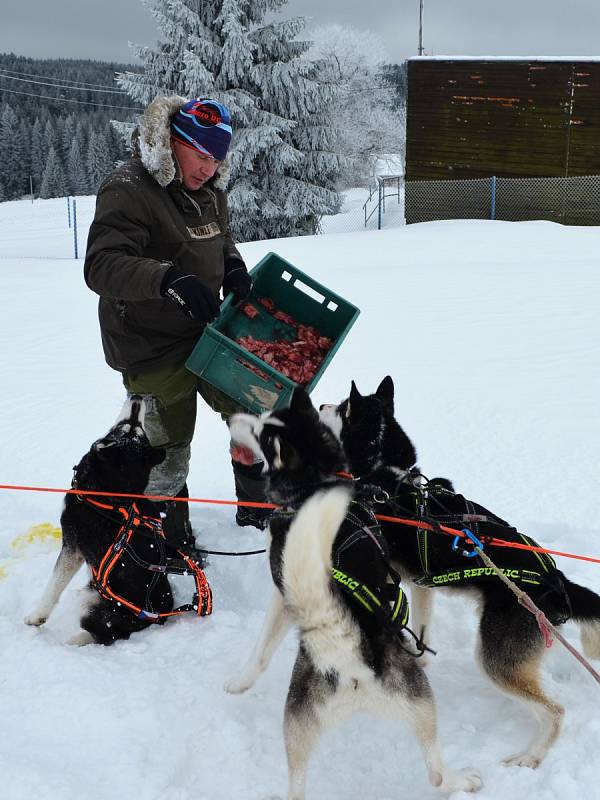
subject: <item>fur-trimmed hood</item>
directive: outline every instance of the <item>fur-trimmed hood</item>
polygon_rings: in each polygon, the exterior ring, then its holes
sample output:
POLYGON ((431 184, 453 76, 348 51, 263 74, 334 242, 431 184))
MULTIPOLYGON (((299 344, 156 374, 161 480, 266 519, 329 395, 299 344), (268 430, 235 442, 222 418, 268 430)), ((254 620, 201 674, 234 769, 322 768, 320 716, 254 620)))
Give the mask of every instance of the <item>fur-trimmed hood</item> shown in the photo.
MULTIPOLYGON (((134 150, 138 153, 145 168, 148 172, 161 186, 165 187, 177 177, 178 168, 173 155, 170 142, 170 121, 173 116, 188 100, 180 96, 174 95, 169 97, 157 96, 148 106, 140 122, 133 135, 134 150)), ((224 160, 220 165, 211 181, 212 185, 218 189, 225 190, 230 172, 228 161, 224 160)))

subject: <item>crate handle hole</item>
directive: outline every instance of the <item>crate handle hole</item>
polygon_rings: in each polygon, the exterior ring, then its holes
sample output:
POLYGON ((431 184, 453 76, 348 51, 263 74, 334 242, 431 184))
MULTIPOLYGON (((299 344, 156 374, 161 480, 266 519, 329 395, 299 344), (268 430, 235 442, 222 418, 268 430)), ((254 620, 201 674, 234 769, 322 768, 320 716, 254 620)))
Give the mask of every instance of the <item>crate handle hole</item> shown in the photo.
POLYGON ((335 311, 338 309, 338 305, 334 302, 333 301, 329 301, 327 304, 326 308, 329 310, 334 312, 335 311))
POLYGON ((315 300, 320 303, 324 302, 326 298, 321 294, 297 278, 293 285, 301 290, 307 295, 315 300))
POLYGON ((292 275, 289 272, 285 271, 283 273, 282 271, 281 278, 284 280, 288 282, 292 279, 292 275))

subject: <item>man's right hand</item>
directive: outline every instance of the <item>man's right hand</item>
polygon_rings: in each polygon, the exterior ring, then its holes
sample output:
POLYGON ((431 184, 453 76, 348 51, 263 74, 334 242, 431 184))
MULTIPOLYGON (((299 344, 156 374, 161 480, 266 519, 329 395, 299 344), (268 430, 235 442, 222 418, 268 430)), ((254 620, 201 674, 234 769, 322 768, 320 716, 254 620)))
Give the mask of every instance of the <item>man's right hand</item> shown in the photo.
POLYGON ((219 304, 212 292, 197 276, 185 272, 174 266, 170 266, 164 276, 161 285, 161 295, 175 302, 183 313, 197 322, 206 323, 212 322, 219 313, 219 304))

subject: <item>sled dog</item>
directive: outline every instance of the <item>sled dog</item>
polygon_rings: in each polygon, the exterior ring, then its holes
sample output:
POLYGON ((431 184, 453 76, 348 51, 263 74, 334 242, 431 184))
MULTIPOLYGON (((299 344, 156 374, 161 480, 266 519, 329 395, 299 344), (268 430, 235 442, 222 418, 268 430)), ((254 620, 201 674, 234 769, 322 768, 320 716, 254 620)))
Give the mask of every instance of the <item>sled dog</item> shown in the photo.
POLYGON ((425 673, 409 650, 401 627, 406 623, 402 590, 391 579, 387 550, 370 506, 348 479, 336 474, 345 468, 345 459, 339 441, 321 421, 305 390, 296 388, 289 407, 258 416, 235 414, 228 422, 233 443, 249 448, 265 462, 268 499, 278 505, 269 525, 269 560, 274 586, 273 599, 262 631, 247 664, 224 687, 233 694, 248 690, 267 667, 275 649, 291 625, 298 627, 300 642, 285 704, 284 729, 289 781, 288 800, 304 800, 307 762, 321 732, 360 710, 405 720, 420 743, 430 783, 444 791, 476 791, 482 782, 474 769, 450 770, 443 762, 437 740, 434 698, 425 673))
MULTIPOLYGON (((441 477, 427 481, 419 473, 414 445, 394 417, 394 383, 388 375, 372 395, 362 396, 352 381, 350 396, 340 404, 320 406, 320 417, 330 428, 342 444, 350 472, 358 482, 380 487, 388 498, 378 513, 401 518, 419 518, 460 530, 466 527, 481 541, 493 562, 528 594, 553 624, 558 625, 571 618, 580 624, 583 648, 588 658, 600 658, 600 596, 568 580, 549 555, 485 544, 486 537, 535 546, 535 542, 482 506, 455 492, 451 482, 441 477)), ((540 663, 545 650, 544 637, 533 615, 519 604, 514 594, 466 545, 446 535, 392 522, 381 522, 381 529, 390 551, 393 564, 403 576, 412 580, 411 601, 412 624, 417 633, 427 629, 431 618, 433 598, 431 587, 439 586, 455 592, 461 591, 477 599, 480 612, 477 658, 485 673, 502 690, 527 704, 538 719, 538 728, 526 751, 506 758, 506 763, 536 768, 559 735, 564 709, 544 693, 540 684, 540 663)))
MULTIPOLYGON (((66 587, 84 562, 89 565, 92 578, 80 620, 81 630, 68 643, 81 645, 93 642, 108 645, 182 610, 192 610, 192 604, 175 609, 168 574, 189 572, 196 577, 198 614, 210 613, 210 590, 198 565, 185 554, 168 545, 164 538, 158 507, 146 498, 133 501, 128 498, 66 494, 61 518, 62 546, 50 579, 36 610, 24 619, 27 625, 41 626, 46 622, 66 587)), ((144 494, 151 468, 165 460, 165 449, 151 447, 143 427, 143 399, 133 395, 126 403, 119 419, 106 436, 96 441, 74 469, 73 489, 123 494, 144 494)))

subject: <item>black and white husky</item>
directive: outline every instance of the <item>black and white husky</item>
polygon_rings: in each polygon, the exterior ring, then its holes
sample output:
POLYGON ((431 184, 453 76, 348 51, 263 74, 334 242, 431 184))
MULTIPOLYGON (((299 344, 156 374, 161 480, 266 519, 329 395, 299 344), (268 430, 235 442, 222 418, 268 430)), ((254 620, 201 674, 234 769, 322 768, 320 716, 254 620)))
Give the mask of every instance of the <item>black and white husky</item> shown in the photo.
MULTIPOLYGON (((532 767, 538 766, 559 734, 564 711, 560 705, 545 695, 540 684, 540 662, 545 651, 544 638, 533 615, 518 603, 514 594, 478 557, 466 557, 462 547, 453 550, 451 537, 392 522, 382 522, 380 527, 390 549, 393 564, 403 576, 417 582, 411 588, 412 627, 419 632, 428 627, 432 612, 433 594, 430 587, 437 586, 457 592, 462 591, 478 600, 480 612, 478 659, 485 672, 499 688, 528 704, 539 721, 538 729, 528 749, 506 759, 506 763, 532 767)), ((414 446, 394 417, 394 383, 388 375, 373 395, 362 396, 352 381, 350 396, 339 405, 321 406, 320 415, 343 445, 350 472, 361 482, 379 486, 388 493, 389 501, 381 507, 381 513, 389 516, 429 518, 451 528, 468 528, 480 539, 490 536, 519 544, 537 544, 488 510, 456 493, 448 479, 435 479, 425 483, 416 466, 417 457, 414 446)), ((549 556, 524 550, 485 545, 485 550, 493 561, 527 593, 553 624, 560 624, 571 618, 580 623, 583 648, 588 658, 600 658, 600 597, 592 591, 569 581, 549 556)))
MULTIPOLYGON (((143 427, 143 401, 131 398, 125 405, 119 419, 106 436, 94 442, 75 469, 74 486, 82 490, 105 491, 128 494, 142 494, 147 484, 150 470, 165 459, 165 449, 151 447, 143 427)), ((128 504, 126 499, 98 497, 91 502, 83 495, 67 494, 61 518, 62 547, 45 591, 35 611, 25 618, 26 624, 40 626, 46 622, 58 602, 63 591, 84 562, 96 569, 113 543, 124 518, 104 506, 112 502, 114 508, 128 504)), ((71 644, 81 645, 93 642, 110 644, 150 625, 153 620, 137 617, 121 605, 111 601, 90 590, 80 621, 82 630, 70 640, 71 644)), ((134 564, 120 579, 119 587, 137 605, 147 607, 150 599, 155 612, 170 612, 173 608, 173 599, 167 575, 155 574, 149 586, 148 571, 134 564)), ((149 500, 137 500, 136 508, 149 518, 158 517, 156 506, 149 500)))
POLYGON ((249 448, 266 463, 269 500, 279 506, 270 522, 270 564, 275 590, 263 629, 246 666, 224 686, 230 693, 240 693, 250 688, 269 663, 275 649, 291 625, 298 627, 300 640, 285 707, 284 730, 289 776, 288 800, 304 800, 307 761, 322 731, 361 710, 402 719, 409 724, 423 751, 430 782, 444 791, 476 791, 482 783, 476 770, 452 771, 443 764, 437 739, 434 700, 426 675, 409 651, 403 634, 393 623, 386 593, 389 563, 371 507, 365 505, 349 481, 336 475, 346 464, 340 443, 322 422, 304 390, 296 388, 289 407, 256 417, 238 413, 229 420, 231 438, 237 444, 249 448))

